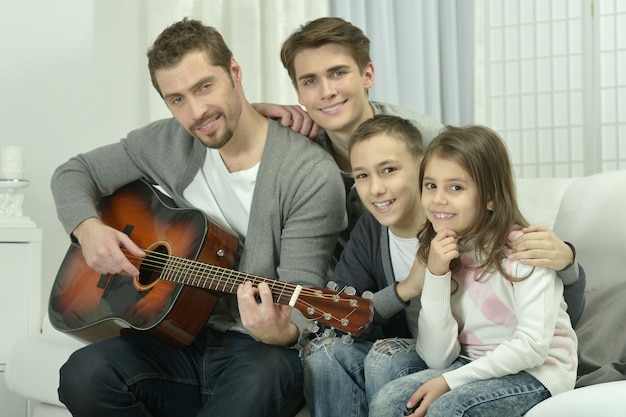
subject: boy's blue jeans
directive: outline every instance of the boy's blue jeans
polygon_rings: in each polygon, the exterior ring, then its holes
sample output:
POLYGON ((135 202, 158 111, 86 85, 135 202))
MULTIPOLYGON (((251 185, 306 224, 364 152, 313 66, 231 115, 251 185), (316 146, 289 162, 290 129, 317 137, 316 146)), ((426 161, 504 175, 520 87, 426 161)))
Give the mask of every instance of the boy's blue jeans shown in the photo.
MULTIPOLYGON (((369 353, 374 343, 366 341, 356 341, 350 345, 345 344, 338 338, 318 337, 309 343, 303 352, 304 381, 304 393, 312 417, 344 416, 349 417, 368 417, 368 404, 374 392, 383 384, 399 377, 426 368, 417 355, 405 354, 406 350, 400 347, 392 362, 377 356, 377 364, 368 364, 372 353, 369 353)), ((385 354, 389 353, 385 347, 385 354)))
POLYGON ((190 346, 178 349, 167 345, 146 334, 136 334, 109 339, 89 345, 75 352, 60 371, 59 397, 74 417, 205 416, 294 416, 304 403, 302 394, 303 380, 302 367, 297 351, 268 345, 257 341, 247 335, 235 332, 222 333, 205 328, 190 346))
MULTIPOLYGON (((535 405, 551 396, 550 392, 533 376, 524 371, 513 375, 479 381, 462 386, 448 392, 433 402, 428 410, 428 417, 483 417, 522 416, 535 405)), ((387 379, 387 385, 383 379, 390 377, 382 374, 375 382, 371 381, 376 387, 370 405, 370 417, 391 417, 408 415, 412 411, 407 409, 406 404, 411 395, 424 383, 448 371, 466 365, 470 360, 459 357, 451 366, 443 370, 426 369, 416 372, 406 371, 396 368, 396 373, 405 375, 395 380, 387 379)), ((366 369, 366 373, 374 378, 377 369, 381 369, 390 363, 406 363, 411 356, 421 361, 414 347, 414 341, 394 339, 377 341, 377 349, 373 349, 367 360, 372 369, 366 369), (391 343, 391 347, 385 345, 391 343)))

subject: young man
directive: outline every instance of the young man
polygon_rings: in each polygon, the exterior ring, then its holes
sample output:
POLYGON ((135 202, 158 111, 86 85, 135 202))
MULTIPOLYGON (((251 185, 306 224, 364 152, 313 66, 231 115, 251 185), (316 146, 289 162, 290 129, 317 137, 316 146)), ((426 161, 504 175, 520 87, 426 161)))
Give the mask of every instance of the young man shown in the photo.
MULTIPOLYGON (((307 287, 324 285, 328 265, 339 231, 345 228, 344 193, 339 172, 331 156, 307 139, 258 114, 246 100, 242 88, 242 71, 218 31, 197 21, 184 19, 163 30, 147 53, 152 82, 174 116, 133 131, 122 141, 74 157, 54 171, 52 188, 60 220, 67 231, 80 243, 87 263, 98 272, 137 275, 140 271, 123 255, 122 248, 135 257, 145 254, 127 235, 101 222, 95 200, 139 178, 162 187, 180 207, 194 207, 205 212, 210 220, 237 235, 243 248, 237 261, 238 271, 307 287)), ((302 405, 302 370, 297 348, 307 337, 309 321, 297 310, 273 302, 271 290, 265 282, 255 286, 248 282, 238 287, 236 296, 223 295, 205 327, 189 346, 177 349, 143 333, 99 341, 76 352, 61 369, 59 396, 74 416, 263 416, 293 416, 302 405)))

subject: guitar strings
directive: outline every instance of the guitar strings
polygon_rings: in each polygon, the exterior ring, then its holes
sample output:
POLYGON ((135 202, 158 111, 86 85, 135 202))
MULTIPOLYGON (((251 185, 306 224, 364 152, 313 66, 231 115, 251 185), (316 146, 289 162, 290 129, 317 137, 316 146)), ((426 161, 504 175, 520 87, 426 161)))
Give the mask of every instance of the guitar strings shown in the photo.
MULTIPOLYGON (((128 260, 140 261, 141 265, 151 267, 150 271, 155 272, 163 271, 175 273, 180 272, 186 275, 182 277, 166 275, 163 279, 170 281, 185 283, 195 286, 226 292, 233 292, 238 285, 250 280, 254 285, 264 282, 271 287, 281 287, 280 294, 290 289, 291 293, 295 290, 296 285, 276 280, 270 280, 254 275, 215 265, 205 263, 156 251, 144 249, 147 257, 138 257, 127 253, 128 260), (223 289, 213 283, 216 279, 224 281, 223 289), (196 284, 196 280, 206 285, 196 284), (231 291, 226 291, 227 287, 231 287, 231 291)), ((336 295, 343 294, 343 290, 331 294, 327 294, 319 290, 303 287, 302 292, 311 296, 319 296, 335 300, 336 295)))
MULTIPOLYGON (((254 275, 222 267, 164 253, 145 249, 146 257, 135 257, 122 248, 129 260, 140 261, 140 267, 151 272, 159 273, 159 278, 170 282, 187 284, 197 287, 210 289, 225 292, 234 293, 237 285, 247 281, 258 284, 265 281, 271 288, 282 287, 279 294, 271 293, 286 305, 297 285, 275 280, 270 280, 254 275), (218 286, 213 283, 217 279, 226 281, 222 286, 218 286), (288 288, 292 292, 288 294, 283 294, 288 288)), ((336 328, 347 327, 344 322, 357 311, 356 306, 350 304, 351 309, 341 318, 327 312, 312 303, 298 297, 297 302, 307 308, 308 318, 330 324, 334 323, 336 328), (317 312, 317 316, 312 315, 317 312)), ((356 297, 345 294, 341 291, 328 294, 319 289, 313 289, 302 287, 300 294, 331 301, 335 304, 340 301, 350 303, 356 297), (346 296, 352 298, 346 300, 346 296), (344 298, 338 297, 343 294, 344 298)), ((361 325, 357 331, 363 327, 361 325)))

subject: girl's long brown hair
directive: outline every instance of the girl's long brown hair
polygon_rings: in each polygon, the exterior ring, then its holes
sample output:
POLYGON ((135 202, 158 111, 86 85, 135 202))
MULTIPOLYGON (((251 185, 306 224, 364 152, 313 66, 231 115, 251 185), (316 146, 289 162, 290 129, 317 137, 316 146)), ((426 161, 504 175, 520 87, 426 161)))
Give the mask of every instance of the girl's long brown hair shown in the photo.
MULTIPOLYGON (((476 253, 479 264, 475 268, 484 271, 479 278, 488 271, 497 271, 511 281, 518 281, 528 277, 514 277, 507 273, 503 261, 506 256, 509 235, 513 229, 527 227, 528 223, 522 215, 517 203, 512 167, 507 149, 503 141, 495 131, 483 126, 470 126, 466 127, 448 127, 434 139, 426 149, 421 165, 419 183, 423 185, 425 168, 435 156, 459 164, 475 182, 478 191, 479 205, 476 222, 470 231, 459 239, 459 248, 470 247, 476 253), (487 207, 491 200, 492 210, 487 207)), ((419 234, 420 244, 417 257, 426 265, 431 241, 437 235, 431 223, 427 222, 419 234)), ((453 273, 459 268, 460 262, 458 258, 451 263, 450 268, 453 273)))

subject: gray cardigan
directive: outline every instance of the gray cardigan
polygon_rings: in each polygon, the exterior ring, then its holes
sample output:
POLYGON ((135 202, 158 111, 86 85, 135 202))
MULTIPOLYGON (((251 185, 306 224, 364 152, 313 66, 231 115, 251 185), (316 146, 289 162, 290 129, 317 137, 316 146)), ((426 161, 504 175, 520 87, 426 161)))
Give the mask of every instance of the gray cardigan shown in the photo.
MULTIPOLYGON (((269 119, 266 144, 258 172, 246 239, 237 269, 247 273, 309 287, 325 285, 330 257, 338 235, 348 225, 344 208, 345 195, 339 170, 331 156, 316 144, 269 119)), ((142 178, 163 188, 179 207, 192 207, 183 196, 183 192, 203 164, 206 156, 206 148, 200 141, 191 136, 173 119, 164 119, 133 131, 118 143, 107 145, 72 158, 57 168, 52 177, 51 186, 59 218, 66 231, 70 234, 80 222, 90 217, 99 217, 95 204, 101 196, 109 195, 123 185, 142 178)), ((229 304, 230 316, 211 317, 210 325, 223 331, 241 324, 233 295, 220 298, 223 310, 225 302, 229 304)), ((301 340, 308 336, 308 321, 295 308, 292 319, 299 328, 301 340)))

